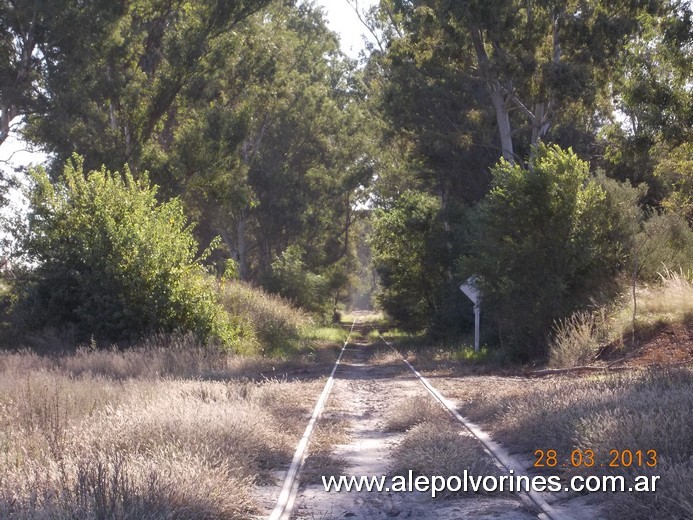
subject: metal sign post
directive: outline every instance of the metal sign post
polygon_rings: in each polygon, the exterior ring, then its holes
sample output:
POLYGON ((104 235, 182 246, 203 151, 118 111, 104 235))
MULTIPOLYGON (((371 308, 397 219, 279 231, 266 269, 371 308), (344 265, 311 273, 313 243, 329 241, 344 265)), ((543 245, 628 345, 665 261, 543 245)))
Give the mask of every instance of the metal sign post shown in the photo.
POLYGON ((475 327, 474 348, 475 352, 479 352, 480 332, 480 294, 476 286, 476 278, 473 276, 460 286, 460 290, 474 303, 475 327))

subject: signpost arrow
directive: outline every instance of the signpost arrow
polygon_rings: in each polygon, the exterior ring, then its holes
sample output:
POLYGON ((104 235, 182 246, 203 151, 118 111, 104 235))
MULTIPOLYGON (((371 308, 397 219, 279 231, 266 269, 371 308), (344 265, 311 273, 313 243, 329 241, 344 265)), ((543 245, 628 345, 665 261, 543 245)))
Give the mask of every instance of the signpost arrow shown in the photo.
POLYGON ((464 283, 460 285, 460 290, 474 303, 475 325, 475 329, 474 348, 475 352, 479 352, 480 326, 480 293, 476 286, 477 280, 475 276, 472 276, 464 283))

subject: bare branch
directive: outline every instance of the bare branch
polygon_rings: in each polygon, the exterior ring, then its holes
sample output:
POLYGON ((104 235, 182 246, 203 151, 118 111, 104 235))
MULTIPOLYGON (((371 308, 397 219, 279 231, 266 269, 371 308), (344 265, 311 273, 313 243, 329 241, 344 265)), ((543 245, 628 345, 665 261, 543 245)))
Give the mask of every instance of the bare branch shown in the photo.
POLYGON ((24 153, 22 152, 30 153, 33 151, 27 148, 21 148, 23 149, 18 149, 12 152, 8 158, 6 159, 0 159, 0 162, 9 166, 12 166, 12 161, 14 157, 17 153, 24 153))
MULTIPOLYGON (((364 18, 358 7, 358 0, 345 0, 349 6, 353 9, 362 25, 367 29, 374 39, 378 46, 381 52, 385 52, 384 44, 371 25, 364 18)), ((397 30, 396 26, 394 30, 397 30)))

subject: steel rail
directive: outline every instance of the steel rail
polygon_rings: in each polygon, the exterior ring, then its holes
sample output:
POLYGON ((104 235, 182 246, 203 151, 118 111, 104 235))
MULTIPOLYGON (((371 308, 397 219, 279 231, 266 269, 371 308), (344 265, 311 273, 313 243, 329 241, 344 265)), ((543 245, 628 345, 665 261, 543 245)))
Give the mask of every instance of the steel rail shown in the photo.
MULTIPOLYGON (((526 472, 513 458, 508 452, 499 445, 485 432, 477 425, 468 420, 457 411, 455 405, 441 394, 422 374, 418 372, 408 360, 390 343, 375 329, 383 342, 396 352, 430 394, 460 423, 480 442, 491 456, 495 459, 502 469, 508 472, 512 471, 514 475, 521 476, 526 472)), ((556 510, 537 492, 532 489, 524 493, 542 512, 537 516, 542 520, 571 520, 571 518, 556 510)))
POLYGON ((347 337, 320 396, 314 408, 309 422, 299 442, 286 476, 275 507, 269 517, 269 520, 287 520, 290 518, 294 503, 298 490, 298 480, 297 478, 305 460, 306 450, 313 432, 334 384, 334 376, 339 365, 356 323, 356 317, 352 324, 347 337))

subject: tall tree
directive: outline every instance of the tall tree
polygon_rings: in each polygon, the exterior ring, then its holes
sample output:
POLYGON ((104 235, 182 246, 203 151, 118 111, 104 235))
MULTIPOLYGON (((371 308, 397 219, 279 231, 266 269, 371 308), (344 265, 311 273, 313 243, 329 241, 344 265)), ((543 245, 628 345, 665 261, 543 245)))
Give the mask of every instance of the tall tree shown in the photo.
POLYGON ((238 266, 242 279, 271 279, 273 262, 290 246, 301 248, 307 268, 320 271, 345 257, 348 252, 349 231, 356 214, 353 209, 362 187, 368 183, 373 170, 369 154, 371 125, 362 107, 363 98, 355 78, 354 64, 340 53, 335 35, 328 30, 320 11, 304 3, 298 7, 276 4, 261 16, 256 16, 243 29, 218 40, 219 59, 212 55, 203 79, 192 86, 188 102, 181 116, 186 122, 173 137, 178 159, 170 167, 178 172, 191 206, 210 227, 212 232, 221 234, 238 266), (233 55, 225 51, 229 46, 240 50, 233 55))
POLYGON ((459 73, 483 85, 494 114, 501 153, 506 160, 513 161, 547 134, 555 123, 556 113, 575 100, 593 107, 599 91, 608 85, 609 74, 627 41, 640 31, 640 14, 657 9, 657 5, 648 1, 598 1, 504 0, 499 2, 435 0, 425 0, 409 3, 410 19, 418 35, 430 33, 442 43, 438 51, 428 47, 434 55, 439 53, 451 59, 459 73), (525 134, 525 146, 518 148, 515 135, 519 131, 525 134))
POLYGON ((550 141, 575 148, 579 153, 596 154, 595 141, 599 128, 612 109, 607 96, 626 42, 642 32, 642 14, 668 9, 669 2, 656 3, 645 1, 603 1, 503 0, 498 2, 438 0, 416 0, 405 2, 386 0, 381 3, 380 23, 393 28, 379 32, 385 36, 384 50, 373 55, 377 64, 372 66, 382 77, 382 107, 387 118, 398 130, 398 138, 411 141, 429 180, 427 189, 439 193, 444 203, 448 197, 473 203, 481 199, 489 186, 489 169, 500 155, 513 162, 526 158, 539 140, 550 141))
POLYGON ((616 116, 604 133, 608 139, 603 167, 614 177, 636 183, 646 182, 650 190, 645 201, 651 206, 687 206, 693 193, 690 187, 693 183, 691 144, 693 140, 693 90, 690 79, 693 68, 693 5, 686 1, 671 2, 669 10, 657 16, 643 17, 641 22, 644 28, 642 35, 632 40, 625 49, 613 87, 613 100, 616 116))
POLYGON ((9 2, 18 35, 22 36, 28 23, 40 38, 26 38, 27 44, 18 45, 15 54, 30 55, 27 75, 33 82, 22 86, 34 96, 25 97, 24 111, 27 115, 26 137, 54 153, 56 165, 60 165, 75 151, 84 155, 88 168, 104 165, 114 168, 128 162, 134 173, 157 162, 158 154, 167 149, 181 91, 200 74, 201 66, 216 38, 232 30, 242 21, 267 4, 270 0, 247 0, 236 2, 205 0, 192 3, 184 1, 131 0, 118 3, 91 0, 75 4, 67 2, 63 13, 51 2, 9 2))
POLYGON ((10 132, 12 121, 19 116, 25 116, 39 110, 50 98, 45 82, 47 72, 52 68, 72 50, 79 49, 88 50, 117 18, 122 11, 121 5, 113 2, 97 1, 76 3, 67 1, 3 0, 0 4, 0 145, 6 140, 10 132))

